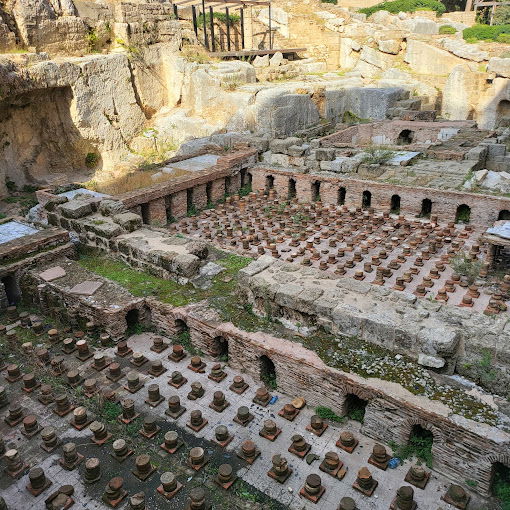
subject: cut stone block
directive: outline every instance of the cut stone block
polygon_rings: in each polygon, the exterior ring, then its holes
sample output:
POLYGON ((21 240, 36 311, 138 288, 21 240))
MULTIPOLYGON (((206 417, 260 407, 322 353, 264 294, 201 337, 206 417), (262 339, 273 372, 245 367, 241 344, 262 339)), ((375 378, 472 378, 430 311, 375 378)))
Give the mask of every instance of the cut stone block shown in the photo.
POLYGON ((93 281, 85 281, 78 284, 73 287, 69 292, 73 294, 83 295, 86 296, 90 296, 94 294, 103 284, 103 282, 93 281))

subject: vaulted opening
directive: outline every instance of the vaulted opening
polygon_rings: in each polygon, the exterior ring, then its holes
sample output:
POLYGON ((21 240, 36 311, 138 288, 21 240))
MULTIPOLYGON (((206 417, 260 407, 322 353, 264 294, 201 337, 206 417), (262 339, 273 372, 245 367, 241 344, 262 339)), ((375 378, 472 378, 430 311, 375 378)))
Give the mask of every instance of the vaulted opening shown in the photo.
POLYGON ((292 199, 296 197, 296 183, 295 179, 289 179, 288 184, 288 199, 292 199))
POLYGON ((399 145, 408 145, 412 143, 413 141, 414 136, 414 132, 413 131, 408 129, 403 129, 399 134, 397 138, 396 144, 399 145))
POLYGON ((274 176, 270 175, 268 175, 267 177, 266 175, 265 186, 265 190, 267 193, 268 191, 274 188, 274 176))
POLYGON ((420 215, 420 217, 427 218, 429 218, 431 214, 432 210, 432 201, 427 198, 422 200, 420 215))
POLYGON ((345 204, 346 194, 346 188, 344 187, 340 187, 338 191, 338 195, 337 200, 338 205, 343 205, 345 204))
POLYGON ((470 207, 465 204, 462 204, 458 206, 456 213, 455 219, 455 223, 462 223, 466 224, 470 222, 470 217, 471 211, 470 207))
POLYGON ((266 355, 262 355, 259 359, 260 378, 264 383, 268 389, 277 389, 277 382, 276 371, 275 366, 272 360, 266 355))
POLYGON ((400 209, 401 197, 398 195, 393 195, 391 198, 390 209, 390 213, 394 214, 398 214, 400 213, 400 209))
POLYGON ((315 201, 319 201, 321 200, 320 191, 321 184, 320 181, 314 181, 312 184, 312 200, 315 201))
POLYGON ((371 207, 371 205, 372 195, 370 191, 366 190, 364 190, 362 196, 362 207, 363 209, 367 209, 371 207))
POLYGON ((366 407, 368 403, 368 401, 361 398, 354 394, 347 394, 345 398, 344 410, 344 414, 353 420, 358 422, 363 423, 365 414, 366 407))
POLYGON ((4 286, 4 289, 9 305, 16 305, 21 299, 21 293, 15 277, 14 275, 8 275, 3 277, 1 281, 4 286))

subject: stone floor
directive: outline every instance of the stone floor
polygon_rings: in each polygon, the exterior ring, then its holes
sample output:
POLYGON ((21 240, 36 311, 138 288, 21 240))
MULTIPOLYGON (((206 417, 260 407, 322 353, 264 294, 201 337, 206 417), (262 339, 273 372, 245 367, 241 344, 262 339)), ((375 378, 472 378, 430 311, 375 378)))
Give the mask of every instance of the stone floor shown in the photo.
MULTIPOLYGON (((208 378, 213 361, 203 358, 207 365, 202 375, 189 370, 190 355, 177 364, 167 359, 172 347, 159 354, 150 350, 154 334, 144 333, 130 337, 127 345, 146 356, 149 361, 137 369, 145 386, 132 395, 124 389, 127 372, 134 369, 129 357, 121 358, 115 355, 115 348, 97 348, 120 363, 125 376, 117 383, 111 383, 105 376, 107 370, 99 373, 91 368, 92 358, 82 364, 72 355, 65 355, 68 370, 76 367, 84 378, 96 377, 99 387, 113 389, 120 399, 131 398, 135 401, 135 412, 156 417, 162 431, 152 440, 142 439, 135 454, 149 453, 159 469, 145 482, 138 481, 131 472, 134 466, 134 455, 121 464, 110 456, 113 438, 100 448, 90 441, 91 433, 88 429, 78 432, 68 424, 72 414, 62 419, 52 412, 53 403, 46 407, 37 400, 38 390, 31 394, 21 391, 21 382, 10 384, 2 380, 12 401, 20 402, 26 415, 35 414, 42 426, 55 426, 62 444, 69 441, 76 442, 79 452, 87 458, 97 457, 101 460, 102 475, 100 480, 91 486, 83 483, 84 462, 74 471, 63 470, 57 462, 62 453, 61 446, 51 455, 40 449, 40 434, 28 440, 20 433, 21 425, 10 428, 3 422, 9 407, 0 408, 0 431, 7 447, 18 449, 24 461, 32 467, 41 466, 54 485, 37 497, 33 497, 26 489, 27 475, 16 481, 2 474, 0 478, 0 493, 7 501, 9 509, 44 508, 44 501, 54 488, 71 483, 75 489, 73 509, 107 509, 100 499, 107 481, 114 476, 123 476, 129 495, 144 490, 148 509, 184 508, 188 487, 209 484, 214 472, 205 468, 196 474, 184 465, 187 453, 192 446, 203 446, 214 465, 226 462, 232 463, 239 478, 291 509, 336 509, 341 498, 347 496, 354 498, 359 510, 388 509, 398 487, 405 485, 404 477, 411 464, 409 460, 395 469, 382 470, 367 464, 374 442, 359 433, 359 423, 351 421, 337 426, 332 423, 320 438, 304 430, 315 411, 306 406, 292 423, 277 415, 278 411, 293 398, 272 391, 277 400, 265 408, 251 402, 260 383, 243 374, 249 387, 241 396, 228 389, 236 372, 225 366, 227 377, 217 384, 208 378), (161 473, 169 469, 167 461, 186 488, 168 504, 156 491, 161 473), (319 465, 327 451, 336 451, 349 470, 342 482, 319 471, 319 465), (312 504, 299 496, 299 491, 309 473, 318 473, 326 490, 318 504, 312 504), (291 436, 297 433, 303 435, 312 446, 311 452, 320 457, 309 465, 287 451, 291 436), (272 456, 277 453, 284 455, 294 472, 283 486, 267 476, 272 456), (351 487, 361 466, 367 466, 379 484, 372 497, 365 497, 351 487), (177 430, 186 443, 179 453, 170 456, 158 448, 167 430, 177 430), (252 439, 261 451, 260 457, 250 466, 236 457, 235 453, 243 441, 252 439), (351 430, 359 440, 359 445, 351 455, 334 446, 341 430, 351 430), (178 394, 187 411, 175 422, 164 414, 169 395, 178 394), (225 451, 209 442, 214 436, 214 430, 220 424, 226 426, 234 438, 225 451), (273 443, 259 436, 264 419, 274 419, 283 432, 273 443), (186 426, 191 410, 200 410, 208 423, 200 432, 194 433, 186 426), (157 383, 165 400, 154 409, 146 404, 147 388, 150 383, 157 383), (220 414, 208 407, 216 390, 223 391, 230 406, 220 414), (248 406, 255 419, 246 427, 236 424, 233 419, 240 405, 248 406), (173 370, 179 370, 189 381, 177 391, 167 383, 173 370), (205 396, 195 401, 187 400, 190 384, 198 380, 205 389, 205 396), (149 376, 150 361, 160 359, 167 371, 158 377, 149 376)), ((441 498, 450 483, 434 471, 425 490, 415 489, 415 498, 421 510, 452 509, 441 498)), ((482 502, 473 496, 470 508, 479 509, 482 502)), ((125 439, 138 432, 123 425, 126 431, 125 439)), ((59 346, 53 346, 50 355, 61 354, 59 346)), ((214 508, 222 507, 221 501, 213 500, 214 508)), ((1 459, 0 468, 5 468, 5 460, 1 459)), ((119 508, 129 508, 124 502, 119 508)), ((259 508, 271 508, 263 503, 259 508)))
POLYGON ((349 209, 344 206, 324 206, 319 203, 307 204, 289 203, 272 196, 258 196, 254 193, 240 201, 232 199, 212 210, 205 210, 195 217, 183 219, 169 227, 174 231, 192 237, 205 239, 224 249, 232 250, 250 257, 268 254, 286 261, 316 267, 330 274, 332 278, 349 277, 413 293, 421 297, 443 300, 454 306, 470 306, 473 310, 497 313, 506 308, 507 293, 497 285, 491 286, 482 280, 475 282, 483 284, 470 288, 465 278, 455 275, 449 259, 458 254, 468 254, 481 263, 484 257, 484 248, 479 239, 481 231, 468 225, 450 224, 437 224, 434 219, 406 218, 402 216, 375 213, 371 210, 349 209))

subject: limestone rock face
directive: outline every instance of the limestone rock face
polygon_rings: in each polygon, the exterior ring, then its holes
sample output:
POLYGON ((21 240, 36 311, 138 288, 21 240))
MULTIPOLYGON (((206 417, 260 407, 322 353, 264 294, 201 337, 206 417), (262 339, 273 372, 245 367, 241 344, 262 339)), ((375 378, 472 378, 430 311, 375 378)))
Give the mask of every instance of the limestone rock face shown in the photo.
POLYGON ((510 78, 510 58, 502 58, 494 57, 489 60, 488 71, 493 72, 498 76, 504 77, 506 78, 510 78))
POLYGON ((430 45, 425 42, 415 39, 408 39, 406 51, 404 59, 412 68, 416 72, 420 74, 440 75, 441 76, 448 74, 448 70, 459 64, 465 63, 464 60, 452 55, 448 52, 430 45))
POLYGON ((388 39, 384 40, 379 40, 378 43, 378 49, 382 52, 395 55, 399 53, 401 46, 401 40, 391 39, 388 39))
POLYGON ((0 61, 0 89, 14 94, 4 99, 7 115, 0 138, 4 150, 0 154, 0 167, 10 179, 20 185, 30 181, 44 184, 68 181, 70 177, 69 172, 74 172, 74 176, 90 174, 93 169, 108 166, 130 151, 127 143, 141 128, 145 122, 145 117, 139 105, 132 84, 127 55, 120 54, 98 55, 61 61, 40 61, 27 68, 19 67, 8 61, 0 61))
POLYGON ((451 38, 444 38, 441 43, 444 48, 455 55, 459 57, 477 62, 481 62, 488 59, 488 53, 484 51, 479 50, 476 46, 466 43, 463 40, 451 38))
POLYGON ((12 13, 17 25, 23 44, 29 47, 34 47, 39 51, 43 50, 53 53, 65 52, 67 54, 79 54, 85 52, 88 47, 86 36, 88 32, 87 26, 83 20, 76 16, 77 12, 71 0, 67 0, 53 4, 48 0, 14 0, 12 7, 12 13))

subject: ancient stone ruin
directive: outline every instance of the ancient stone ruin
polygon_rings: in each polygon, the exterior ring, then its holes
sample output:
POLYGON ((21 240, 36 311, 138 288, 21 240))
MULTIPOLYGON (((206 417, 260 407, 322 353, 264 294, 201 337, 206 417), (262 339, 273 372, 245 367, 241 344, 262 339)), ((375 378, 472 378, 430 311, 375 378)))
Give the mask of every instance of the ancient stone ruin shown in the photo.
POLYGON ((162 509, 484 510, 507 509, 510 502, 510 60, 507 2, 412 0, 377 4, 375 0, 235 1, 8 0, 0 3, 0 488, 0 509, 162 509))

